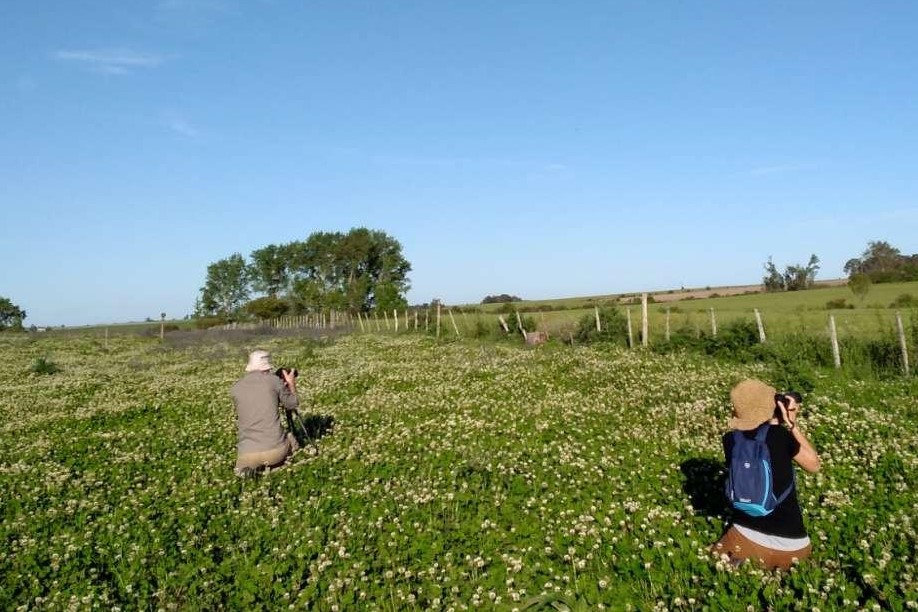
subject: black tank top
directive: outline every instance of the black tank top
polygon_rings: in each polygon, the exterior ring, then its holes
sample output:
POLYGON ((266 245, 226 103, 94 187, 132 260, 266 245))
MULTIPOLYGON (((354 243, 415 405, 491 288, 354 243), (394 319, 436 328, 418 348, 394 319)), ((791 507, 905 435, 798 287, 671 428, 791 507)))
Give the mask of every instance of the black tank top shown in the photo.
MULTIPOLYGON (((732 523, 766 534, 788 538, 802 538, 807 536, 804 525, 795 487, 785 500, 769 515, 761 517, 752 517, 739 510, 733 510, 732 523)), ((780 495, 793 480, 793 457, 800 451, 800 445, 789 431, 779 425, 771 425, 766 438, 772 464, 775 494, 780 495)), ((727 466, 731 461, 731 455, 734 443, 732 430, 723 436, 723 443, 727 466)), ((755 437, 756 430, 742 432, 746 437, 751 439, 755 437)))

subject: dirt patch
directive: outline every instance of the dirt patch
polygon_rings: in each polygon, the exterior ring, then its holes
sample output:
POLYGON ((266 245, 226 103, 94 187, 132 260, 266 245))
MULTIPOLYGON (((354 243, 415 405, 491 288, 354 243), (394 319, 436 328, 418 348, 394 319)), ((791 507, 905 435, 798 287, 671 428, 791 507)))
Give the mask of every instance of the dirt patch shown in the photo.
MULTIPOLYGON (((655 302, 666 302, 683 300, 688 298, 695 299, 709 298, 715 295, 720 296, 730 296, 764 292, 764 284, 727 286, 698 288, 693 288, 663 292, 650 293, 655 302)), ((815 282, 815 288, 824 287, 843 286, 847 283, 847 279, 832 279, 834 280, 819 281, 815 282)))

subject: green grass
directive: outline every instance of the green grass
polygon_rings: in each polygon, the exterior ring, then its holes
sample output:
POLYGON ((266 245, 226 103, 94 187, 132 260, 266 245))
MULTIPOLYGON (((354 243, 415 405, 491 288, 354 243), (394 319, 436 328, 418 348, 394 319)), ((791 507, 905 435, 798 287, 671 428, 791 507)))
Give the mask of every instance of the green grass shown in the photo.
MULTIPOLYGON (((763 293, 653 303, 649 305, 650 338, 662 339, 665 333, 666 309, 671 309, 670 321, 671 329, 681 326, 707 331, 711 330, 710 309, 714 309, 718 326, 739 319, 754 320, 754 308, 760 311, 767 334, 807 333, 826 334, 829 313, 835 316, 839 338, 873 336, 892 332, 895 326, 895 309, 888 306, 901 294, 910 294, 918 298, 918 282, 875 284, 864 300, 860 301, 845 287, 824 287, 798 292, 763 293), (843 299, 855 309, 826 309, 826 302, 843 299)), ((590 308, 528 313, 545 330, 566 337, 582 317, 590 315, 594 308, 590 308)), ((592 300, 599 306, 616 303, 618 296, 595 296, 591 298, 570 298, 563 300, 526 301, 515 303, 514 307, 523 310, 536 309, 541 306, 580 305, 592 300)), ((636 335, 641 325, 641 304, 618 304, 619 308, 630 310, 636 335)), ((478 319, 490 326, 496 324, 496 314, 469 313, 464 316, 473 323, 465 325, 468 330, 478 319)), ((494 312, 500 305, 481 305, 486 313, 494 312)), ((514 314, 504 315, 511 324, 515 320, 514 314)))
POLYGON ((728 389, 738 378, 766 375, 762 367, 612 348, 544 346, 536 350, 492 343, 442 342, 406 335, 357 335, 317 347, 294 338, 265 341, 277 363, 301 369, 299 391, 307 413, 334 417, 334 430, 284 469, 247 481, 232 476, 236 427, 228 392, 253 346, 205 343, 174 349, 152 338, 117 337, 105 349, 98 338, 0 336, 0 497, 0 609, 273 609, 359 610, 535 609, 654 609, 908 609, 918 601, 914 512, 918 499, 917 380, 854 381, 823 373, 805 399, 801 424, 823 457, 822 473, 798 477, 799 495, 815 548, 812 560, 783 574, 723 565, 706 552, 723 530, 726 514, 718 479, 728 389), (30 365, 41 356, 61 366, 53 377, 30 374, 30 365))

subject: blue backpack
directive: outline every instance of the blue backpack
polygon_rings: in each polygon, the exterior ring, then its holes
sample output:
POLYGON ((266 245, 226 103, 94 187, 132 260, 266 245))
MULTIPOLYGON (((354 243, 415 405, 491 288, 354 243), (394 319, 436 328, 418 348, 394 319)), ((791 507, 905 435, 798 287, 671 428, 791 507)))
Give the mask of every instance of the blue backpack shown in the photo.
POLYGON ((770 514, 779 504, 785 500, 794 488, 794 480, 780 495, 776 496, 773 487, 773 474, 769 450, 766 441, 770 425, 766 423, 758 428, 755 439, 749 439, 740 431, 733 431, 734 446, 725 489, 727 498, 734 508, 754 517, 761 517, 770 514))

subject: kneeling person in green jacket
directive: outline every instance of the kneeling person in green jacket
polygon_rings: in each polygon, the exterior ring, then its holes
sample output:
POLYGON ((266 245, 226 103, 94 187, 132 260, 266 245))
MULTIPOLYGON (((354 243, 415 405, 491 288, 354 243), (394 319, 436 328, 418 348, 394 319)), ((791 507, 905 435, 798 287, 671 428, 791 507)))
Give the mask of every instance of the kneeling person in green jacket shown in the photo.
POLYGON ((285 433, 280 422, 279 405, 285 410, 295 411, 298 407, 295 376, 292 370, 282 370, 283 380, 274 374, 269 352, 262 350, 255 350, 250 354, 245 375, 232 386, 231 393, 237 415, 238 433, 237 458, 235 470, 237 475, 244 475, 248 470, 277 466, 283 463, 290 454, 299 448, 293 434, 285 433))

